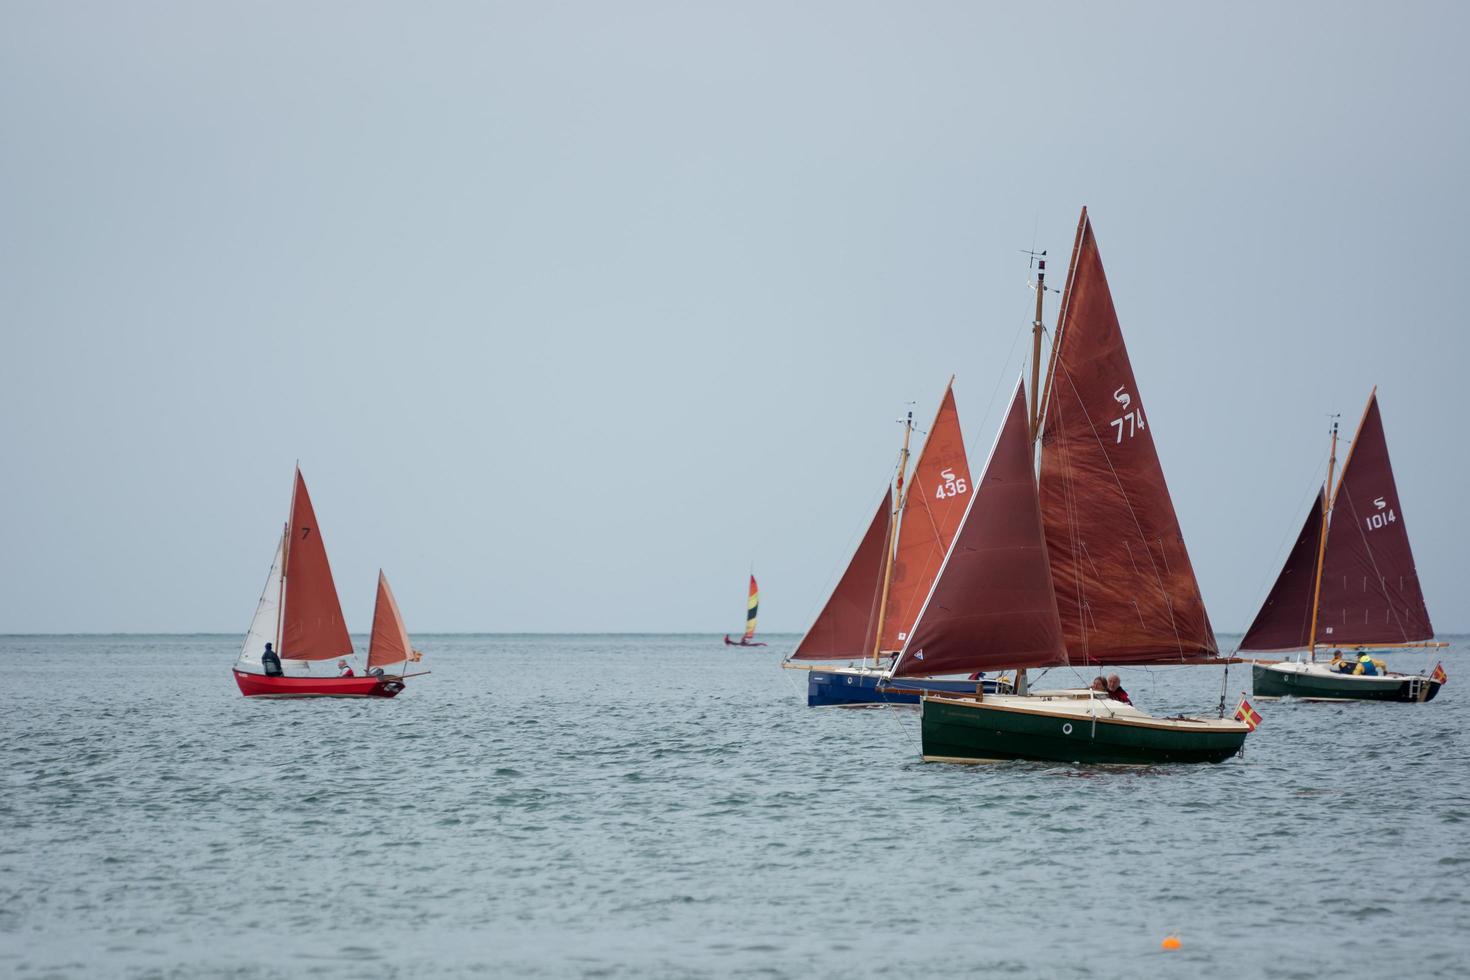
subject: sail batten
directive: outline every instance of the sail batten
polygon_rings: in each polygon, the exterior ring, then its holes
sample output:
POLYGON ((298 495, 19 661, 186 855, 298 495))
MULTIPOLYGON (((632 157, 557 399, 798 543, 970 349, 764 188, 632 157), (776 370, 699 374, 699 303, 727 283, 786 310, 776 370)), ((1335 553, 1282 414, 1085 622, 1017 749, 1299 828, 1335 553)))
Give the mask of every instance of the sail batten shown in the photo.
POLYGON ((324 660, 350 655, 353 651, 321 534, 303 477, 298 467, 284 559, 284 602, 279 653, 282 658, 301 660, 324 660))
POLYGON ((1130 362, 1086 209, 1080 219, 1051 361, 1041 435, 1040 502, 1059 613, 1069 654, 1074 662, 1132 664, 1197 661, 1219 654, 1153 441, 1151 426, 1130 362))
POLYGON ((872 649, 876 637, 878 608, 892 508, 893 495, 891 487, 884 495, 877 512, 852 557, 846 570, 820 613, 792 655, 792 659, 815 660, 865 657, 872 649))
POLYGON ((971 496, 971 478, 952 386, 946 389, 904 495, 881 647, 886 652, 901 649, 940 570, 971 496))
POLYGON ((1006 668, 1060 665, 1067 662, 1038 503, 1024 390, 1019 383, 980 480, 968 502, 950 548, 911 633, 894 666, 894 676, 918 676, 1006 668))

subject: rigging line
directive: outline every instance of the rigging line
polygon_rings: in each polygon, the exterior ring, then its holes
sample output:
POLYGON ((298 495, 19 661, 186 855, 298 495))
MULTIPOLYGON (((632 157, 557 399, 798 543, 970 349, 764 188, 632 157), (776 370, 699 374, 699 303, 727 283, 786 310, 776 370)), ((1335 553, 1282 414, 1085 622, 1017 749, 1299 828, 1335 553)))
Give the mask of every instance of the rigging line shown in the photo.
MULTIPOLYGON (((1027 323, 1018 327, 1013 337, 1012 342, 997 378, 984 412, 981 417, 982 425, 990 419, 990 414, 998 394, 1007 377, 1010 377, 1009 367, 1017 345, 1021 336, 1031 324, 1027 323)), ((1023 357, 1022 366, 1023 371, 1027 360, 1023 357)))
MULTIPOLYGON (((1258 599, 1253 605, 1259 612, 1269 594, 1269 590, 1275 583, 1276 579, 1270 576, 1269 568, 1273 567, 1284 566, 1284 562, 1289 552, 1288 541, 1294 533, 1296 516, 1292 516, 1287 527, 1278 543, 1278 547, 1275 552, 1276 562, 1267 566, 1267 573, 1257 591, 1258 599)), ((1324 452, 1319 455, 1310 472, 1315 473, 1321 468, 1328 452, 1324 452)), ((1301 505, 1306 499, 1306 493, 1296 503, 1295 507, 1291 514, 1300 515, 1301 505)), ((1240 644, 1245 638, 1244 632, 1231 652, 1232 656, 1240 651, 1240 644)), ((1319 495, 1323 493, 1322 486, 1312 487, 1309 493, 1319 495)), ((1310 608, 1305 615, 1310 616, 1310 608)), ((1249 629, 1251 624, 1247 624, 1247 633, 1249 629)))
MULTIPOLYGON (((808 628, 802 634, 802 641, 806 638, 822 613, 851 561, 869 526, 870 517, 860 527, 856 535, 849 539, 847 549, 841 553, 848 556, 845 562, 839 558, 839 563, 829 575, 826 588, 818 594, 818 603, 816 609, 808 617, 808 628)), ((892 483, 891 478, 881 494, 870 503, 869 514, 875 508, 882 495, 887 493, 892 483)), ((802 645, 800 639, 793 651, 802 645)))
MULTIPOLYGON (((1160 593, 1164 597, 1168 611, 1171 629, 1176 639, 1176 648, 1179 652, 1181 661, 1185 660, 1182 641, 1174 614, 1172 603, 1168 601, 1168 591, 1159 575, 1157 565, 1153 558, 1152 552, 1147 548, 1147 537, 1144 533, 1135 511, 1116 471, 1086 407, 1077 391, 1074 380, 1063 364, 1058 363, 1057 369, 1065 375, 1068 383, 1071 387, 1077 402, 1105 460, 1122 497, 1125 505, 1148 555, 1160 593)), ((1196 597, 1199 601, 1202 610, 1204 606, 1202 596, 1199 592, 1197 578, 1195 584, 1196 597)), ((1177 514, 1175 521, 1177 527, 1177 514)))
MULTIPOLYGON (((1083 557, 1091 564, 1091 558, 1077 532, 1077 515, 1075 481, 1072 470, 1071 454, 1059 440, 1053 444, 1052 458, 1061 456, 1061 470, 1059 474, 1064 512, 1067 523, 1068 540, 1078 560, 1073 562, 1072 589, 1077 612, 1077 621, 1081 634, 1083 663, 1090 663, 1090 633, 1084 612, 1086 606, 1083 592, 1081 570, 1083 557)), ((1038 498, 1040 495, 1040 482, 1038 478, 1038 498)))
POLYGON ((891 703, 885 703, 880 705, 893 720, 902 737, 909 741, 911 745, 916 747, 922 756, 922 744, 914 738, 913 730, 905 726, 896 705, 891 703))
MULTIPOLYGON (((1072 290, 1078 270, 1077 258, 1081 247, 1081 238, 1080 233, 1073 249, 1057 315, 1055 331, 1052 336, 1051 352, 1046 369, 1042 372, 1042 393, 1037 394, 1038 417, 1037 422, 1037 432, 1044 431, 1043 421, 1051 408, 1051 394, 1054 386, 1056 373, 1060 365, 1060 346, 1065 337, 1072 296, 1072 290), (1041 397, 1043 392, 1048 397, 1043 401, 1041 397)), ((1086 223, 1090 228, 1090 216, 1086 223)))
MULTIPOLYGON (((1378 567, 1372 546, 1368 541, 1366 533, 1363 529, 1364 521, 1359 518, 1350 492, 1347 492, 1348 506, 1352 512, 1359 535, 1369 559, 1379 591, 1393 616, 1404 642, 1409 642, 1406 629, 1393 600, 1388 594, 1386 577, 1382 575, 1378 567)), ((1347 491, 1347 487, 1340 483, 1340 491, 1347 491)))

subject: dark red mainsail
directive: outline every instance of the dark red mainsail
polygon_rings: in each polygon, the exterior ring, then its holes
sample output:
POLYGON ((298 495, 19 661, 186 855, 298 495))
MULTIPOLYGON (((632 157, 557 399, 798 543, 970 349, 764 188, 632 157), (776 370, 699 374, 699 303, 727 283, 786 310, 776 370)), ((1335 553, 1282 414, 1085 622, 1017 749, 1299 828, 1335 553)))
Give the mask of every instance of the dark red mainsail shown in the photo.
POLYGON ((1024 393, 1019 383, 1012 404, 980 481, 964 515, 944 565, 893 671, 896 677, 1063 664, 1067 659, 1049 568, 1037 494, 1024 393))
POLYGON ((1333 498, 1318 604, 1317 644, 1388 644, 1418 642, 1432 639, 1434 634, 1419 582, 1390 461, 1375 390, 1369 400, 1333 498))
POLYGON ((892 489, 885 493, 872 522, 827 603, 792 655, 793 659, 809 659, 816 660, 866 657, 872 653, 876 637, 878 607, 892 512, 892 489))
POLYGON ((891 652, 901 649, 950 547, 971 495, 970 472, 952 387, 947 389, 907 487, 893 563, 882 650, 891 652))
POLYGON ((1218 650, 1157 455, 1141 395, 1132 370, 1086 209, 1082 211, 1058 324, 1043 427, 1039 487, 1042 515, 1061 622, 1072 663, 1134 664, 1195 661, 1216 655, 1218 650))
POLYGON ((1238 647, 1243 651, 1280 651, 1305 648, 1309 645, 1316 571, 1326 504, 1324 488, 1315 499, 1298 536, 1273 587, 1238 647))
POLYGON ((345 624, 322 537, 302 474, 297 468, 284 565, 285 588, 280 657, 299 660, 325 660, 352 654, 353 647, 345 624))

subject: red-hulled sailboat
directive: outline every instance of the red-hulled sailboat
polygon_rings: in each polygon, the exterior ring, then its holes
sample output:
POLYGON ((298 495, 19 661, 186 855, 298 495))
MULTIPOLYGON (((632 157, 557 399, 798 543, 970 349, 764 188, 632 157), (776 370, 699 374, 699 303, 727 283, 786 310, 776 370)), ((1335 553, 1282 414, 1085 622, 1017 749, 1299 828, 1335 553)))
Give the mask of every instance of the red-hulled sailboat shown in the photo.
MULTIPOLYGON (((895 476, 837 586, 784 667, 808 670, 808 704, 814 706, 918 702, 913 692, 882 689, 890 675, 886 661, 900 650, 940 569, 971 495, 970 473, 951 380, 944 393, 912 474, 907 473, 912 414, 904 420, 904 437, 895 476), (857 660, 848 666, 810 666, 790 661, 857 660)), ((980 683, 995 691, 997 682, 968 679, 927 679, 908 683, 926 689, 974 692, 980 683)))
POLYGON ((1363 415, 1335 490, 1331 487, 1337 452, 1337 425, 1334 421, 1326 482, 1316 496, 1303 527, 1275 584, 1239 646, 1244 653, 1307 651, 1303 660, 1255 663, 1252 668, 1254 691, 1260 697, 1292 696, 1316 700, 1372 700, 1426 702, 1435 697, 1446 676, 1440 667, 1428 676, 1387 671, 1381 663, 1363 654, 1366 649, 1446 646, 1436 642, 1419 581, 1390 460, 1375 388, 1363 415), (1355 651, 1346 661, 1317 662, 1317 646, 1355 651))
POLYGON ((1039 394, 1043 283, 1038 281, 1029 419, 1024 387, 1019 381, 998 437, 940 572, 893 668, 892 687, 906 686, 908 675, 1017 668, 1017 694, 973 695, 925 693, 922 700, 921 751, 926 760, 956 762, 1025 759, 1106 763, 1219 762, 1239 752, 1249 730, 1245 723, 1220 717, 1154 717, 1132 705, 1085 689, 1027 693, 1026 667, 1201 663, 1216 659, 1218 650, 1156 452, 1086 209, 1082 210, 1043 394, 1039 394), (1035 467, 1032 445, 1040 437, 1039 474, 1035 467))
MULTIPOLYGON (((296 470, 290 515, 272 563, 270 573, 233 673, 242 694, 248 697, 394 697, 403 689, 403 678, 371 673, 365 676, 328 676, 311 674, 310 662, 338 660, 353 655, 353 646, 346 627, 322 537, 300 468, 296 470)), ((379 622, 385 622, 385 642, 395 642, 390 626, 395 619, 400 633, 403 625, 381 572, 373 644, 378 642, 379 622), (384 598, 389 611, 385 621, 384 598)), ((407 649, 407 635, 402 633, 401 648, 407 649)), ((375 667, 370 646, 370 670, 375 667)))

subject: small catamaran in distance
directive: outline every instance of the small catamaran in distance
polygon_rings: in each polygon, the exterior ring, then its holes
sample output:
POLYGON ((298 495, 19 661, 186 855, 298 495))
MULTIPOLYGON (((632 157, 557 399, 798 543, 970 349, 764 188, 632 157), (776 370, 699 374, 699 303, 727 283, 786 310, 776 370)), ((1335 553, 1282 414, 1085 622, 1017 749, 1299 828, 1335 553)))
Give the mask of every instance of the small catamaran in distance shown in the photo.
POLYGON ((298 698, 303 697, 394 697, 403 690, 405 674, 388 675, 385 667, 420 659, 410 646, 403 622, 385 576, 380 572, 367 676, 327 676, 311 674, 309 662, 340 660, 354 654, 320 531, 300 467, 296 471, 289 519, 282 534, 265 587, 233 673, 242 694, 248 697, 298 698))
MULTIPOLYGON (((808 670, 808 706, 848 706, 919 702, 913 690, 885 690, 882 683, 890 677, 886 660, 900 649, 940 568, 971 495, 970 472, 950 378, 912 474, 907 474, 912 413, 907 414, 897 468, 877 511, 825 606, 783 667, 808 670), (853 660, 848 666, 810 665, 791 661, 853 660)), ((994 692, 1000 684, 997 680, 925 678, 909 682, 905 687, 974 693, 979 687, 994 692)))
POLYGON ((1254 695, 1268 699, 1289 696, 1314 700, 1366 700, 1426 702, 1434 698, 1447 677, 1439 664, 1429 676, 1390 672, 1364 651, 1374 649, 1447 646, 1436 642, 1420 585, 1391 465, 1375 388, 1371 394, 1334 490, 1332 483, 1337 454, 1338 423, 1333 423, 1327 477, 1273 587, 1239 646, 1242 653, 1306 651, 1306 659, 1256 662, 1252 666, 1254 695), (1318 646, 1352 649, 1351 660, 1322 663, 1316 659, 1318 646))
POLYGON ((914 674, 1017 668, 1017 694, 921 694, 922 757, 927 761, 976 762, 1017 759, 1130 764, 1224 761, 1237 753, 1259 718, 1243 701, 1234 719, 1186 716, 1158 717, 1089 689, 1029 692, 1025 670, 1032 667, 1218 663, 1218 648, 1180 530, 1123 339, 1086 208, 1080 218, 1043 393, 1039 395, 1044 267, 1037 288, 1029 414, 1023 381, 1018 381, 1007 415, 941 569, 894 665, 892 687, 903 687, 914 674), (1039 439, 1041 456, 1038 469, 1032 447, 1039 439))
POLYGON ((751 572, 749 579, 745 631, 739 640, 731 640, 729 634, 725 634, 724 643, 728 646, 759 647, 768 646, 763 642, 754 641, 757 625, 757 617, 759 602, 759 590, 756 578, 751 572))

